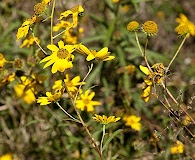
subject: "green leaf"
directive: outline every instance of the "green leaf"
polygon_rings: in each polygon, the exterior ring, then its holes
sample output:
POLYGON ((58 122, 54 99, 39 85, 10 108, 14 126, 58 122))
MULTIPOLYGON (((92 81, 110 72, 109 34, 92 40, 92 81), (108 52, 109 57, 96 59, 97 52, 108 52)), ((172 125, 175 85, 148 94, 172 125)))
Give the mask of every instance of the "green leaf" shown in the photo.
POLYGON ((119 129, 115 131, 106 141, 102 149, 102 152, 106 149, 108 145, 115 136, 119 134, 119 133, 123 131, 122 129, 119 129))

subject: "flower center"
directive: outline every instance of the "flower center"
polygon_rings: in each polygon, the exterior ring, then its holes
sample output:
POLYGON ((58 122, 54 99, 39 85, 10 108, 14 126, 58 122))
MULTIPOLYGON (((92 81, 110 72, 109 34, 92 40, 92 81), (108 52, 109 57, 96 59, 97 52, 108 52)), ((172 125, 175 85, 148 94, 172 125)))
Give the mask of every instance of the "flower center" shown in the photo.
POLYGON ((68 57, 69 53, 66 49, 60 48, 62 49, 59 49, 57 53, 57 57, 61 59, 66 59, 68 57))
POLYGON ((89 99, 85 99, 82 101, 86 104, 89 104, 90 100, 89 99))

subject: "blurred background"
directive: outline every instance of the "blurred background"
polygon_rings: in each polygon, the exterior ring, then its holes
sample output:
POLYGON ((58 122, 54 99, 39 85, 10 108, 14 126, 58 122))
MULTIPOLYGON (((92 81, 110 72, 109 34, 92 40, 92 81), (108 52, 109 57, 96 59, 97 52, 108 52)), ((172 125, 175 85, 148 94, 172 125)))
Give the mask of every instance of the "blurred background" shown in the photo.
MULTIPOLYGON (((194 125, 190 123, 186 124, 182 123, 186 120, 186 114, 182 112, 178 106, 167 96, 170 110, 160 103, 155 94, 159 96, 159 99, 163 99, 166 94, 162 87, 158 86, 154 90, 149 102, 145 103, 141 98, 142 86, 144 75, 139 69, 139 65, 145 65, 144 60, 137 46, 134 34, 127 31, 126 27, 129 22, 134 20, 142 24, 146 21, 150 20, 155 21, 158 25, 159 30, 157 35, 149 38, 146 55, 151 66, 156 63, 163 63, 166 68, 182 40, 174 30, 178 25, 176 20, 182 12, 190 22, 195 23, 195 1, 191 0, 118 0, 103 0, 99 1, 77 0, 68 1, 64 0, 58 0, 56 4, 54 16, 54 25, 60 22, 58 19, 61 13, 79 4, 82 5, 85 10, 83 14, 79 16, 79 25, 71 34, 74 42, 63 39, 67 43, 82 43, 92 50, 99 50, 104 47, 108 47, 111 54, 115 56, 115 60, 106 62, 93 61, 93 69, 89 76, 83 89, 85 90, 93 86, 93 90, 96 94, 95 99, 102 102, 101 106, 95 108, 95 114, 114 115, 121 118, 125 115, 135 115, 141 117, 141 131, 135 131, 122 120, 107 127, 108 136, 118 129, 123 129, 123 132, 117 135, 110 143, 104 153, 104 156, 108 159, 116 159, 125 160, 134 159, 139 160, 168 159, 195 159, 194 148, 195 150, 194 138, 195 130, 194 125), (179 139, 184 145, 184 151, 179 154, 171 154, 170 149, 179 139)), ((18 97, 14 90, 14 86, 21 82, 20 77, 24 75, 32 79, 36 81, 36 99, 40 96, 44 96, 46 91, 51 91, 53 83, 60 78, 60 74, 51 75, 49 68, 44 70, 42 69, 43 65, 39 64, 41 52, 38 46, 35 44, 29 47, 20 47, 24 39, 16 41, 16 34, 18 29, 26 19, 30 18, 33 14, 33 6, 41 1, 37 0, 0 0, 0 51, 7 61, 14 61, 19 58, 23 64, 22 68, 13 67, 12 63, 7 63, 0 70, 0 155, 11 154, 13 159, 24 160, 32 160, 37 159, 42 160, 51 159, 60 160, 77 159, 94 160, 99 159, 83 127, 75 122, 67 120, 67 116, 61 111, 55 103, 45 106, 41 106, 35 102, 30 104, 26 103, 22 97, 18 97), (14 73, 16 75, 13 81, 9 82, 6 77, 14 73), (38 77, 43 77, 41 84, 39 79, 33 79, 32 74, 38 77)), ((172 65, 169 72, 165 78, 165 83, 167 87, 182 107, 186 109, 190 116, 195 120, 195 102, 194 98, 195 94, 195 38, 191 35, 184 44, 178 56, 172 65)), ((42 17, 46 20, 35 25, 33 29, 34 34, 40 39, 40 44, 45 51, 49 52, 46 46, 50 43, 50 18, 46 19, 51 12, 52 3, 48 8, 47 14, 42 17)), ((88 68, 92 62, 87 62, 84 56, 77 54, 75 57, 74 68, 68 72, 71 77, 79 75, 82 79, 87 74, 88 68)), ((101 138, 101 125, 95 122, 92 118, 93 114, 85 111, 80 113, 87 124, 96 141, 100 142, 101 138)), ((71 115, 76 116, 75 111, 65 93, 59 102, 71 115)), ((143 47, 146 41, 146 37, 142 32, 138 32, 140 43, 143 47)), ((61 38, 56 38, 53 43, 56 44, 61 38)), ((54 32, 55 35, 60 32, 54 32)))

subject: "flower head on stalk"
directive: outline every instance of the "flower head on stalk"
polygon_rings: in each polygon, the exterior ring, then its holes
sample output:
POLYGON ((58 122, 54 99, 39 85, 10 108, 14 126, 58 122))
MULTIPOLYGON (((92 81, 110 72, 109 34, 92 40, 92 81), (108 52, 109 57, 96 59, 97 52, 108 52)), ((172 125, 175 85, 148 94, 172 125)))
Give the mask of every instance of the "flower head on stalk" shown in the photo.
POLYGON ((91 50, 91 51, 85 46, 81 44, 81 45, 78 46, 77 51, 82 54, 87 55, 87 56, 86 60, 89 61, 90 61, 96 58, 96 59, 100 60, 105 61, 113 60, 115 58, 114 56, 110 56, 110 52, 109 52, 107 47, 102 48, 101 50, 97 52, 96 50, 91 50))
POLYGON ((121 118, 120 117, 110 116, 108 117, 104 115, 102 116, 95 114, 94 113, 94 117, 92 117, 95 121, 99 122, 105 125, 107 124, 116 122, 120 120, 121 118))
POLYGON ((43 68, 45 68, 53 64, 51 72, 54 73, 58 72, 56 71, 64 72, 66 69, 74 67, 73 66, 72 62, 74 58, 74 55, 71 54, 75 49, 76 51, 77 45, 64 45, 64 43, 63 41, 59 41, 58 44, 59 48, 55 45, 48 45, 47 48, 52 51, 52 54, 50 56, 46 57, 40 61, 40 63, 48 61, 44 66, 43 68))
POLYGON ((94 101, 92 100, 95 95, 95 92, 90 92, 90 90, 88 90, 86 91, 80 95, 76 101, 76 107, 82 111, 87 110, 89 112, 93 112, 94 110, 94 106, 100 105, 102 104, 98 101, 94 101))
POLYGON ((182 34, 185 33, 186 35, 186 31, 188 32, 187 35, 188 38, 190 35, 195 36, 195 27, 194 23, 189 20, 184 14, 180 14, 179 16, 180 17, 175 19, 178 24, 179 22, 179 24, 175 29, 176 33, 177 31, 180 36, 182 32, 182 34), (183 26, 181 29, 180 26, 183 26))
POLYGON ((69 10, 66 11, 60 14, 60 19, 59 17, 60 20, 65 17, 66 18, 70 15, 72 15, 73 19, 73 20, 72 24, 74 29, 77 25, 78 21, 78 15, 84 12, 84 10, 82 6, 80 5, 78 5, 74 7, 69 10))
POLYGON ((133 129, 137 131, 140 131, 141 129, 141 124, 140 123, 141 117, 138 117, 134 115, 125 115, 123 118, 124 122, 125 120, 125 125, 128 126, 129 126, 133 129))
POLYGON ((142 31, 148 36, 153 36, 157 34, 158 30, 158 25, 153 21, 146 21, 142 26, 142 31))

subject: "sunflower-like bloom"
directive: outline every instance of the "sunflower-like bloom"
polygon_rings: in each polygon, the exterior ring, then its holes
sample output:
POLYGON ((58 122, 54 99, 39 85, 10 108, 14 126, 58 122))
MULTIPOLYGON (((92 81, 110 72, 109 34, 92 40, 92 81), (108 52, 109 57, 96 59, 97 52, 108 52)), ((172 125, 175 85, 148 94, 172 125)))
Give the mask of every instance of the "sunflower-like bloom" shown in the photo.
POLYGON ((72 52, 76 49, 77 45, 64 45, 64 43, 63 41, 59 41, 58 44, 59 48, 55 45, 48 45, 47 48, 52 51, 52 54, 49 56, 41 60, 40 63, 48 61, 44 66, 43 68, 45 68, 53 64, 51 72, 54 73, 58 72, 56 71, 64 72, 66 69, 74 67, 73 66, 72 62, 74 58, 74 55, 72 55, 72 52))
POLYGON ((26 103, 31 104, 34 102, 35 102, 36 98, 35 97, 35 91, 34 89, 32 79, 31 81, 28 77, 24 76, 21 76, 21 83, 15 85, 14 87, 15 93, 16 91, 17 96, 23 98, 23 99, 26 103))
POLYGON ((137 131, 140 131, 141 127, 140 121, 141 119, 141 117, 138 117, 134 115, 127 115, 123 117, 123 120, 126 121, 125 125, 128 126, 129 126, 133 129, 137 131))
POLYGON ((58 100, 61 96, 62 94, 62 92, 61 91, 57 91, 53 94, 50 92, 46 92, 46 97, 40 97, 37 99, 37 103, 40 103, 40 105, 46 105, 58 100))
POLYGON ((114 56, 110 56, 110 52, 109 52, 107 47, 102 48, 101 50, 97 52, 96 50, 91 50, 91 51, 85 46, 81 44, 81 45, 78 46, 77 50, 79 53, 87 55, 87 56, 86 60, 89 61, 90 61, 96 58, 96 59, 100 60, 105 61, 113 60, 115 58, 114 56))
POLYGON ((120 120, 121 118, 120 117, 110 116, 108 117, 104 115, 102 116, 95 114, 94 115, 96 116, 92 117, 95 121, 96 121, 106 125, 107 124, 116 122, 120 120))
POLYGON ((184 150, 184 145, 181 141, 177 140, 175 144, 172 146, 171 146, 170 150, 171 154, 182 154, 184 150))
POLYGON ((94 101, 92 100, 95 95, 95 92, 91 92, 90 94, 90 90, 88 90, 83 93, 81 95, 76 101, 76 107, 82 111, 86 110, 85 109, 89 112, 93 112, 94 110, 94 106, 99 105, 100 105, 102 104, 98 101, 94 101))
POLYGON ((60 14, 60 19, 59 17, 60 20, 65 17, 66 18, 70 15, 72 15, 73 19, 73 23, 71 24, 73 24, 73 28, 77 26, 78 20, 78 15, 83 12, 84 12, 84 10, 82 6, 80 5, 78 5, 74 7, 69 10, 66 11, 60 14))
POLYGON ((179 24, 175 29, 175 30, 177 33, 180 26, 185 26, 186 24, 189 28, 190 33, 187 35, 189 38, 190 35, 195 36, 195 27, 194 23, 189 20, 188 19, 184 14, 180 14, 179 16, 180 17, 175 19, 178 24, 179 22, 179 24))
POLYGON ((181 25, 177 28, 177 32, 179 36, 183 37, 187 36, 188 38, 190 35, 190 27, 189 29, 188 25, 181 25))
POLYGON ((143 24, 142 29, 142 31, 148 36, 152 36, 157 34, 158 30, 158 25, 153 21, 147 21, 143 24))
MULTIPOLYGON (((66 79, 65 77, 64 82, 69 92, 75 92, 78 90, 77 86, 83 85, 87 83, 84 82, 80 82, 80 76, 77 76, 75 77, 71 80, 68 73, 67 75, 66 73, 66 79)), ((63 80, 57 80, 53 86, 52 89, 57 90, 61 90, 63 87, 63 80)))

